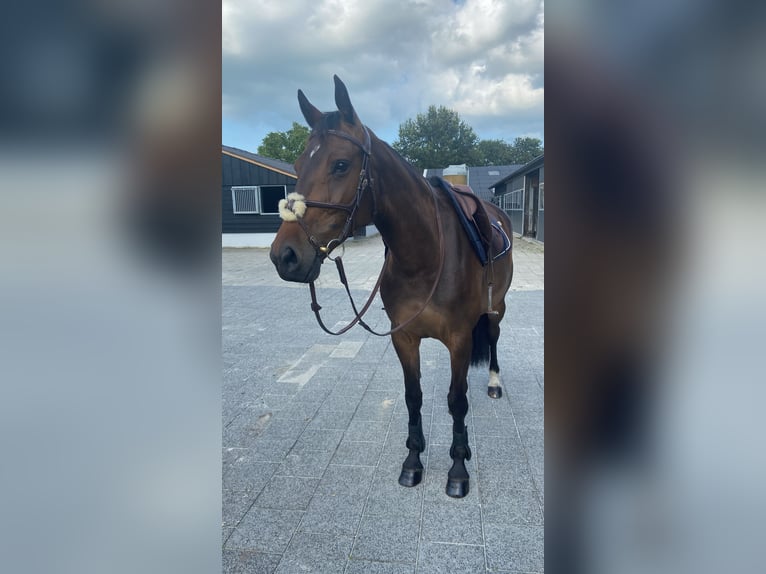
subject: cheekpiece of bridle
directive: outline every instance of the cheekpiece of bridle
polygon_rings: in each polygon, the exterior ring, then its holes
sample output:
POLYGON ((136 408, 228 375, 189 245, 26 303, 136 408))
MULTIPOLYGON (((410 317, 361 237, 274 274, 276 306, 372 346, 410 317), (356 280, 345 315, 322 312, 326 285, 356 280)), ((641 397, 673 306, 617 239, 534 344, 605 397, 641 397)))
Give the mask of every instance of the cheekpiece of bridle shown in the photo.
POLYGON ((371 139, 367 126, 363 126, 365 141, 361 141, 347 133, 335 130, 327 129, 325 133, 348 140, 360 148, 362 152, 362 165, 354 198, 348 204, 341 204, 309 200, 296 193, 292 193, 278 203, 280 216, 284 221, 296 221, 306 234, 310 243, 322 256, 334 261, 330 254, 334 249, 343 244, 353 231, 353 221, 361 203, 365 192, 369 189, 372 194, 373 181, 369 169, 369 162, 371 154, 371 139), (348 215, 344 226, 339 236, 330 240, 325 246, 313 235, 303 220, 303 216, 307 207, 313 207, 345 211, 348 215))

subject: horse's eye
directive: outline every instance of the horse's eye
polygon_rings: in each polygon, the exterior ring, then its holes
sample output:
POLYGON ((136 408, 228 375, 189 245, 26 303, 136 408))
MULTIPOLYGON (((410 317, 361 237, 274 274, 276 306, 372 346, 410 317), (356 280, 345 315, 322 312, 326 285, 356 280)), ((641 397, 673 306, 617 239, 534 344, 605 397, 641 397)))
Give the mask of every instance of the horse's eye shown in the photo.
POLYGON ((343 160, 337 160, 333 165, 332 169, 332 173, 336 175, 341 175, 347 172, 350 166, 350 162, 343 160))

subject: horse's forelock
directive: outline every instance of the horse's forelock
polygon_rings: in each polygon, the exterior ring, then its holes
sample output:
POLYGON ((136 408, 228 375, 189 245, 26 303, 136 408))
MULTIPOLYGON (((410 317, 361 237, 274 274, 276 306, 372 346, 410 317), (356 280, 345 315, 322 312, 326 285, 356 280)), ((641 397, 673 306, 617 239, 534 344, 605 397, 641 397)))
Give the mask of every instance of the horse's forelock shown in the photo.
POLYGON ((315 130, 320 133, 326 133, 327 130, 334 130, 340 128, 341 122, 341 112, 336 111, 324 113, 318 125, 315 130))

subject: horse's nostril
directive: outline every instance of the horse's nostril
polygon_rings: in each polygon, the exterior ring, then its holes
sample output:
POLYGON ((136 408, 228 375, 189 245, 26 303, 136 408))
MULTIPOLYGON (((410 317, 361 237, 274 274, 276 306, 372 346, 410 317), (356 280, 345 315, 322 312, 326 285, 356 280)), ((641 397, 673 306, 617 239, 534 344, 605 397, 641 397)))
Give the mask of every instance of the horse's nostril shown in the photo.
POLYGON ((280 258, 282 265, 287 267, 291 267, 296 265, 298 261, 297 255, 291 247, 287 246, 282 250, 280 258))

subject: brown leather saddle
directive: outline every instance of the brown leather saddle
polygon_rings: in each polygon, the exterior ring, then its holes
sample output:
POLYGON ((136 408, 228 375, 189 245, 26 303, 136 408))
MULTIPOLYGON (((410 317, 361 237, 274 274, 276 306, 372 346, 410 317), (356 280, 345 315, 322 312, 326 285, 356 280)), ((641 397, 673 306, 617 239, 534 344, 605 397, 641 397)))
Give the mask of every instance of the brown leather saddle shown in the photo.
POLYGON ((463 225, 482 264, 486 265, 490 257, 495 260, 504 255, 511 249, 510 229, 505 230, 501 222, 491 217, 484 206, 482 201, 467 185, 453 184, 441 178, 435 177, 430 180, 431 184, 444 190, 453 201, 453 205, 459 210, 458 214, 463 225))

